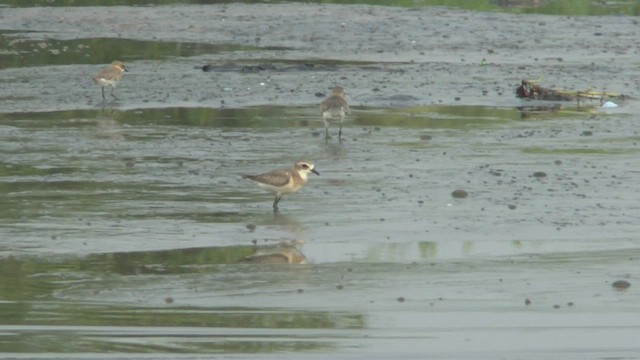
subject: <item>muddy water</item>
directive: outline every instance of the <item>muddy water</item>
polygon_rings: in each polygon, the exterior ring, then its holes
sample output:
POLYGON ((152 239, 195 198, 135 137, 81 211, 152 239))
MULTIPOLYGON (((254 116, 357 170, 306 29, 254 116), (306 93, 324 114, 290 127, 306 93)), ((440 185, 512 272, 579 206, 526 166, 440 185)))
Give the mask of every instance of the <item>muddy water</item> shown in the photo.
POLYGON ((414 10, 359 6, 352 26, 366 26, 363 18, 387 21, 431 19, 435 29, 450 23, 465 29, 499 25, 494 34, 514 34, 497 38, 489 65, 467 62, 480 46, 454 36, 419 38, 420 49, 409 39, 396 40, 405 24, 362 45, 358 56, 321 37, 343 21, 337 14, 354 7, 299 5, 299 18, 283 20, 291 8, 284 5, 111 8, 122 16, 118 23, 96 22, 91 16, 102 8, 49 9, 55 16, 35 23, 42 9, 2 10, 19 65, 4 63, 0 123, 0 351, 9 356, 28 358, 255 358, 523 358, 637 358, 639 229, 638 135, 634 128, 639 106, 633 99, 610 111, 599 108, 599 101, 563 105, 555 112, 537 112, 534 104, 513 99, 512 89, 523 72, 553 74, 555 82, 582 88, 591 83, 633 95, 638 88, 629 18, 584 18, 526 17, 439 9, 414 10), (272 197, 239 176, 291 165, 297 158, 313 159, 321 176, 312 175, 305 189, 281 200, 279 217, 271 214, 272 197), (101 104, 100 91, 87 80, 110 56, 93 53, 105 30, 117 28, 127 40, 107 41, 118 46, 131 70, 117 90, 121 100, 101 104), (325 141, 316 106, 330 85, 345 82, 353 109, 344 128, 345 142, 325 141), (281 252, 280 242, 295 242, 307 265, 248 262, 265 251, 281 252), (250 16, 282 22, 283 30, 267 29, 258 42, 244 25, 250 16), (522 27, 538 33, 540 22, 560 31, 545 42, 523 36, 522 27), (200 47, 195 38, 216 26, 206 16, 225 20, 225 30, 200 47), (47 52, 58 49, 70 60, 44 61, 31 47, 47 52), (325 13, 336 15, 330 22, 303 27, 304 20, 325 13), (617 35, 607 44, 579 26, 617 35), (246 73, 243 66, 266 63, 276 68, 246 73), (191 33, 156 29, 159 18, 169 30, 192 24, 191 33), (564 49, 562 62, 555 53, 540 53, 549 44, 564 49), (632 283, 625 291, 611 286, 617 279, 632 283), (317 49, 304 46, 315 31, 317 49), (451 196, 456 189, 468 192, 464 199, 451 196), (420 51, 436 55, 437 61, 421 58, 420 51), (211 73, 195 68, 212 63, 211 73), (144 22, 128 22, 144 12, 144 22), (70 29, 84 28, 89 39, 70 29))

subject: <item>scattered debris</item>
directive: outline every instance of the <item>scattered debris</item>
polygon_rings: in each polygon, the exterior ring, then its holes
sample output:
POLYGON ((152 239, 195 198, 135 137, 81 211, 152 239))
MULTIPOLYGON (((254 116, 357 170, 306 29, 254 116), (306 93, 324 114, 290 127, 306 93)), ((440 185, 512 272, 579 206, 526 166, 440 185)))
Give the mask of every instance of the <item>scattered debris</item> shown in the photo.
POLYGON ((606 100, 611 99, 615 99, 624 100, 630 98, 629 96, 603 91, 593 91, 589 89, 582 91, 576 91, 555 89, 545 88, 537 84, 535 80, 522 80, 520 86, 517 87, 515 91, 517 97, 526 99, 556 101, 578 101, 578 105, 581 100, 599 100, 602 105, 610 103, 608 106, 617 107, 617 104, 606 100))

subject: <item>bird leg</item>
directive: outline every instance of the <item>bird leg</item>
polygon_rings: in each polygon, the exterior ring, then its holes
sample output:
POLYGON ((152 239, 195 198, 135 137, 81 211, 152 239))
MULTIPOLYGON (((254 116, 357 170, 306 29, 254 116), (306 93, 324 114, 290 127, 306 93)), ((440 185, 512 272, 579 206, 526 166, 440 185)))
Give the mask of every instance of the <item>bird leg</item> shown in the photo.
POLYGON ((273 206, 273 210, 274 214, 277 214, 279 212, 278 208, 278 204, 281 198, 281 196, 277 195, 276 196, 274 200, 273 206))
POLYGON ((104 86, 100 87, 102 88, 102 93, 103 101, 107 100, 106 99, 105 95, 104 86))
POLYGON ((111 95, 114 99, 119 100, 119 98, 115 96, 114 91, 115 91, 115 87, 112 87, 111 94, 111 95))

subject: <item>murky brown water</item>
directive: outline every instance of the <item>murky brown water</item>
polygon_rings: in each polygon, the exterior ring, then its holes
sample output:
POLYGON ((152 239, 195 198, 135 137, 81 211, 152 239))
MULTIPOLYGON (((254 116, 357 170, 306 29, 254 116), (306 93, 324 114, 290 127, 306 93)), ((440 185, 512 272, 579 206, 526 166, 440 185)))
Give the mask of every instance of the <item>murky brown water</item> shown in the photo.
POLYGON ((0 352, 10 357, 29 358, 361 358, 531 359, 638 358, 639 315, 637 281, 640 255, 638 158, 640 137, 634 127, 639 108, 635 99, 605 112, 596 101, 547 113, 525 112, 512 92, 519 79, 543 72, 545 84, 582 89, 588 85, 633 95, 639 91, 632 18, 570 18, 465 12, 442 9, 408 9, 314 5, 223 5, 109 9, 121 15, 117 22, 94 21, 93 16, 103 8, 41 9, 2 9, 4 40, 18 65, 6 61, 2 67, 0 135, 0 352), (299 158, 313 159, 321 176, 312 176, 304 190, 281 200, 279 217, 271 214, 272 197, 239 176, 290 165, 299 158), (325 143, 317 105, 334 81, 346 85, 353 111, 344 127, 345 141, 325 143), (91 75, 112 59, 111 46, 131 69, 117 90, 121 101, 100 104, 100 89, 90 83, 91 75), (284 241, 296 241, 308 265, 268 264, 246 261, 284 241), (359 50, 329 41, 325 34, 342 27, 359 50), (78 51, 49 62, 28 49, 78 51), (243 74, 242 65, 274 63, 272 70, 243 74), (497 25, 496 29, 467 41, 460 33, 497 25), (374 24, 388 28, 372 38, 363 30, 374 24), (611 283, 622 278, 632 284, 627 290, 615 290, 611 283), (430 36, 404 31, 419 23, 430 36), (101 42, 110 29, 124 39, 101 42), (453 198, 453 190, 466 190, 467 198, 453 198), (320 14, 333 16, 324 21, 307 22, 320 14), (215 72, 197 70, 204 64, 214 64, 215 72), (362 9, 348 18, 343 9, 362 9), (53 16, 37 21, 44 10, 53 16), (479 65, 483 56, 492 64, 479 65))

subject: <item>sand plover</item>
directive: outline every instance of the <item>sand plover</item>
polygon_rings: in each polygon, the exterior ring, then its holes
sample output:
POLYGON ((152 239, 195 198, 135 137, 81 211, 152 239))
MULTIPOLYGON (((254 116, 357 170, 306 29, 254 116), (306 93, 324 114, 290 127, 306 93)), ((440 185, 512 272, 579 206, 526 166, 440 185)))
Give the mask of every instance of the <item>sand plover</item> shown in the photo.
POLYGON ((320 108, 325 127, 325 140, 328 141, 328 132, 329 122, 335 122, 339 121, 339 141, 341 141, 342 127, 345 115, 350 112, 349 106, 344 97, 345 95, 345 91, 343 87, 337 86, 332 89, 332 95, 321 102, 320 108))
POLYGON ((254 182, 259 186, 270 191, 275 192, 275 198, 273 204, 273 209, 274 213, 278 213, 278 204, 283 194, 295 193, 307 183, 308 174, 312 173, 320 175, 314 168, 314 164, 308 161, 297 161, 293 168, 275 170, 265 173, 257 175, 243 175, 242 177, 250 180, 254 182))
POLYGON ((113 61, 110 65, 99 72, 94 78, 94 82, 102 87, 102 94, 103 100, 106 100, 105 95, 105 87, 111 87, 111 96, 115 99, 119 99, 115 96, 114 92, 117 82, 121 80, 124 72, 128 71, 124 63, 120 61, 113 61))

